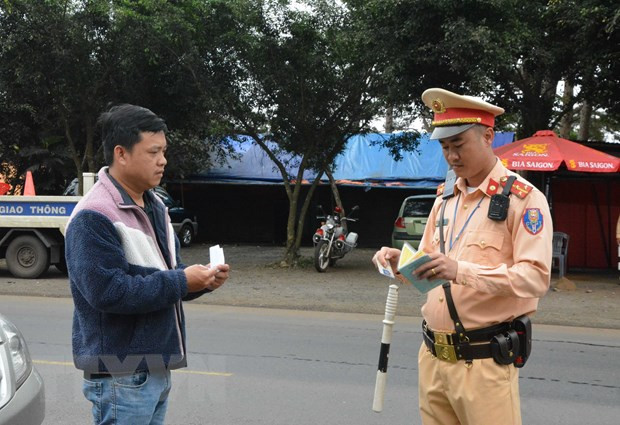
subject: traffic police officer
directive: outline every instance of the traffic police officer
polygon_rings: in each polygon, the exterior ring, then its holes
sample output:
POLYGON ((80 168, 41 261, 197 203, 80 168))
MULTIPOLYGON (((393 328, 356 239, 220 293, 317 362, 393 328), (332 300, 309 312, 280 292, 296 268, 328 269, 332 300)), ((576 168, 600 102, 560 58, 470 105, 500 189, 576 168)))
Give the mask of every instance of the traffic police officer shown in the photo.
MULTIPOLYGON (((453 175, 438 190, 438 196, 429 216, 420 246, 433 259, 413 272, 421 278, 444 279, 450 282, 428 292, 426 303, 422 307, 424 340, 419 352, 419 398, 422 421, 425 425, 482 425, 521 424, 518 371, 529 355, 531 339, 531 326, 528 318, 536 311, 539 298, 547 292, 550 281, 553 230, 547 200, 541 192, 519 176, 507 169, 493 153, 494 119, 505 110, 477 98, 459 95, 439 88, 425 90, 422 96, 424 103, 434 111, 432 139, 438 139, 453 175)), ((396 270, 400 250, 384 247, 372 259, 396 270)))

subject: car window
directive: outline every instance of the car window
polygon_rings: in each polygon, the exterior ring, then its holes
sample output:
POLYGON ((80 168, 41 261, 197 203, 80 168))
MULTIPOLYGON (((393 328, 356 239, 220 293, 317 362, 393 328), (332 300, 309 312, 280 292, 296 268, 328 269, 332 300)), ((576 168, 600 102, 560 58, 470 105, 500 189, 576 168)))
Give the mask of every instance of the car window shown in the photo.
POLYGON ((403 210, 403 217, 427 217, 430 213, 435 200, 434 199, 411 199, 407 201, 403 210))
POLYGON ((79 195, 78 190, 78 182, 79 184, 78 178, 74 178, 69 184, 64 191, 62 195, 65 196, 77 196, 79 195))
POLYGON ((154 189, 154 193, 162 200, 167 207, 172 207, 174 206, 174 202, 170 195, 162 188, 160 187, 155 187, 154 189))
POLYGON ((169 207, 173 206, 171 199, 162 194, 158 192, 155 192, 155 193, 166 206, 169 207))

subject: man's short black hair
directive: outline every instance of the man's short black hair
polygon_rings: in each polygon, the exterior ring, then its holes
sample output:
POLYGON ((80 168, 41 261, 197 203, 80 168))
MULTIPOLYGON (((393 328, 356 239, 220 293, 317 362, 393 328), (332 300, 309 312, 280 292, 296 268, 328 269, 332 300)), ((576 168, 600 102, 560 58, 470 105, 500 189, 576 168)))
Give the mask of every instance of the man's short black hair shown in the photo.
POLYGON ((101 133, 103 148, 104 158, 107 165, 112 165, 114 157, 114 148, 118 145, 122 146, 130 152, 134 145, 141 140, 141 132, 151 132, 156 133, 161 131, 166 132, 167 128, 164 120, 146 108, 129 104, 122 104, 113 107, 99 116, 98 123, 101 127, 101 133))

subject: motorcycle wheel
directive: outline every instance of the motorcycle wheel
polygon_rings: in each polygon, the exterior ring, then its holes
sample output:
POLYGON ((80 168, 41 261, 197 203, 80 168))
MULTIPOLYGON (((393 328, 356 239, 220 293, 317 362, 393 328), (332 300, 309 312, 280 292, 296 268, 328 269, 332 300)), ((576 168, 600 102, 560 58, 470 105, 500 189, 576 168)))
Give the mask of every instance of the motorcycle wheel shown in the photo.
POLYGON ((329 247, 329 242, 325 240, 320 240, 315 247, 314 258, 314 263, 315 267, 318 272, 325 272, 328 267, 330 262, 328 249, 329 247))

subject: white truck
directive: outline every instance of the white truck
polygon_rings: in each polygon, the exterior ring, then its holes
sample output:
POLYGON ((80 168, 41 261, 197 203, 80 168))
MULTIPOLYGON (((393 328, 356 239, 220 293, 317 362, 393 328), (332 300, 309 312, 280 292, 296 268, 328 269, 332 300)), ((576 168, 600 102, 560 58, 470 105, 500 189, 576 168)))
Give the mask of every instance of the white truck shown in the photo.
MULTIPOLYGON (((0 196, 0 259, 5 258, 8 270, 16 277, 33 279, 38 277, 48 269, 50 264, 55 266, 60 270, 66 273, 66 264, 64 256, 64 233, 69 218, 75 206, 81 198, 80 196, 0 196)), ((96 173, 84 173, 84 194, 90 189, 94 183, 96 173)))
MULTIPOLYGON (((64 236, 69 217, 82 196, 0 196, 0 259, 5 258, 8 269, 14 277, 36 279, 52 265, 66 273, 66 264, 64 256, 64 236)), ((198 223, 195 214, 176 201, 161 187, 155 187, 155 193, 164 203, 168 209, 173 227, 184 247, 190 246, 198 232, 198 223)), ((84 194, 95 184, 95 173, 83 173, 84 194)))

